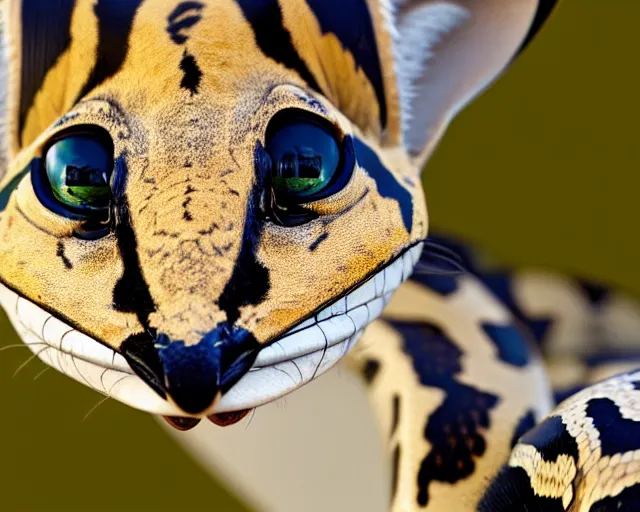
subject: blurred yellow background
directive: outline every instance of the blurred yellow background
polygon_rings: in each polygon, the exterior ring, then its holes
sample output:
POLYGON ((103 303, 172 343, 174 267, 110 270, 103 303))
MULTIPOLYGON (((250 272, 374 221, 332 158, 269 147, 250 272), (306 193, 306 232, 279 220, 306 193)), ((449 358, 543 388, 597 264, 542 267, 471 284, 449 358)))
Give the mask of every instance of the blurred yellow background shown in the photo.
MULTIPOLYGON (((432 225, 480 243, 509 263, 551 266, 598 278, 640 294, 640 242, 636 236, 640 155, 636 120, 640 118, 639 79, 635 58, 640 2, 623 1, 565 0, 539 38, 499 82, 468 109, 454 123, 424 175, 432 225)), ((229 496, 177 448, 151 418, 112 401, 105 402, 83 422, 83 418, 102 397, 50 370, 33 380, 45 366, 34 360, 14 378, 13 373, 31 355, 26 349, 0 351, 0 511, 156 511, 217 510, 227 512, 247 510, 229 496)), ((4 316, 0 321, 0 346, 19 343, 4 316)))

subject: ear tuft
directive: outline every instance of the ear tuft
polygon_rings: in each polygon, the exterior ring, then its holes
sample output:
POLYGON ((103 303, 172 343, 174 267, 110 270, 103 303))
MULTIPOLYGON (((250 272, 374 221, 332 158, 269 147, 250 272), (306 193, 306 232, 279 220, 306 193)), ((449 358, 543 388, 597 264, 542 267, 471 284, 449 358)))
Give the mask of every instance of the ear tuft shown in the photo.
POLYGON ((403 138, 409 154, 416 155, 422 151, 424 142, 422 133, 417 133, 413 128, 414 116, 419 115, 426 106, 421 104, 424 100, 419 93, 419 81, 426 73, 430 59, 434 56, 436 48, 444 36, 469 20, 470 13, 463 7, 446 2, 418 6, 406 12, 397 13, 397 8, 408 3, 407 0, 392 0, 391 12, 393 29, 392 37, 401 108, 403 138))

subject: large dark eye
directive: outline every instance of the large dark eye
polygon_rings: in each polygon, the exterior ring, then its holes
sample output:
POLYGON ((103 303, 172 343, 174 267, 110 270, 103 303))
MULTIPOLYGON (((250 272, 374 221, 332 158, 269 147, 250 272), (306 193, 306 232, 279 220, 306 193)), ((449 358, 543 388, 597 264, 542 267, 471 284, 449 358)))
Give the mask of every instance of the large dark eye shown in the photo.
POLYGON ((288 110, 277 115, 271 122, 267 130, 266 149, 272 160, 272 183, 276 200, 279 204, 303 204, 321 199, 336 193, 346 185, 353 170, 353 165, 347 165, 343 156, 343 142, 338 140, 336 131, 323 119, 306 111, 288 110))
POLYGON ((111 199, 110 179, 113 167, 113 146, 106 137, 89 134, 72 134, 59 139, 49 146, 44 157, 44 169, 41 170, 42 175, 42 188, 48 188, 48 191, 42 191, 45 198, 44 204, 54 210, 59 210, 54 205, 60 206, 72 213, 84 216, 88 216, 105 211, 109 206, 111 199))

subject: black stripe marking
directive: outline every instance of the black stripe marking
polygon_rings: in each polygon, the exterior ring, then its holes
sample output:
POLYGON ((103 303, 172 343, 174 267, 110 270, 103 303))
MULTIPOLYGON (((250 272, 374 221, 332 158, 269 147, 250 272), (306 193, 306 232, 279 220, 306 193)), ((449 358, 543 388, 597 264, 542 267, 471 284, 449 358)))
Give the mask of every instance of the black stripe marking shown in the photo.
POLYGON ((505 466, 494 480, 480 502, 478 508, 478 512, 514 512, 518 511, 537 512, 565 512, 561 498, 554 499, 542 497, 536 494, 531 486, 529 478, 524 469, 505 466))
POLYGON ((530 357, 529 344, 522 331, 515 325, 496 325, 488 322, 482 323, 482 328, 486 334, 493 342, 498 352, 498 356, 501 361, 516 367, 524 367, 529 363, 530 357))
POLYGON ((317 92, 321 91, 314 77, 295 49, 290 34, 283 24, 282 12, 277 0, 237 0, 245 18, 252 27, 257 43, 265 55, 290 69, 295 70, 306 83, 317 92))
POLYGON ((66 257, 64 244, 61 240, 57 242, 57 247, 56 256, 60 258, 64 265, 67 270, 72 270, 73 266, 70 260, 66 257))
POLYGON ((397 493, 398 484, 399 480, 399 470, 401 455, 401 448, 399 444, 395 448, 393 453, 392 462, 392 471, 391 494, 391 502, 393 502, 397 493))
POLYGON ((124 157, 118 157, 115 164, 116 168, 113 187, 115 202, 115 232, 119 250, 124 266, 123 274, 116 284, 113 294, 113 306, 118 311, 136 314, 140 322, 144 327, 148 327, 148 316, 157 310, 151 296, 141 268, 137 247, 136 235, 131 224, 128 201, 125 196, 125 190, 127 178, 127 172, 124 157))
POLYGON ((203 3, 196 1, 186 1, 179 4, 169 16, 168 19, 169 23, 175 23, 178 19, 181 16, 189 11, 193 10, 200 13, 204 7, 203 3))
POLYGON ((204 8, 203 4, 199 2, 188 1, 180 3, 168 17, 168 25, 166 30, 174 43, 181 46, 187 42, 188 37, 184 32, 194 27, 201 19, 201 12, 204 8), (190 15, 183 17, 182 16, 190 12, 190 15))
POLYGON ((255 172, 256 179, 248 201, 241 249, 231 277, 218 300, 219 308, 226 312, 228 325, 233 325, 238 319, 240 315, 240 308, 247 305, 256 305, 262 303, 270 288, 270 279, 269 270, 257 259, 256 254, 262 234, 263 226, 262 220, 259 216, 259 208, 260 198, 264 190, 264 178, 270 170, 269 164, 270 160, 261 143, 258 140, 255 156, 256 167, 255 172))
POLYGON ((511 280, 511 276, 507 273, 495 272, 497 273, 479 273, 478 276, 481 280, 513 314, 520 321, 528 328, 539 346, 543 346, 547 335, 553 324, 553 319, 544 317, 532 317, 528 316, 522 311, 514 294, 511 280))
POLYGON ((376 153, 363 141, 356 137, 353 138, 358 163, 367 173, 370 176, 376 181, 378 192, 382 197, 396 200, 399 206, 405 228, 408 233, 412 233, 413 219, 413 198, 409 191, 403 187, 389 169, 386 168, 376 153))
POLYGON ((400 413, 401 399, 398 394, 394 394, 393 398, 392 409, 392 421, 391 425, 390 436, 394 435, 398 427, 400 419, 400 413))
POLYGON ((344 49, 350 52, 355 62, 356 69, 362 69, 373 87, 379 106, 381 127, 385 128, 387 124, 387 107, 384 88, 384 82, 376 37, 370 12, 366 0, 306 0, 309 6, 314 13, 321 27, 323 34, 332 33, 341 43, 344 49))
POLYGON ((125 196, 127 177, 126 161, 122 156, 116 159, 113 190, 114 200, 115 233, 118 247, 124 267, 123 274, 114 287, 113 296, 113 308, 118 311, 136 314, 145 331, 131 336, 122 343, 119 350, 133 369, 156 393, 165 399, 164 382, 164 371, 157 352, 154 347, 156 331, 149 327, 148 318, 156 309, 140 265, 136 236, 131 224, 128 201, 125 196))
POLYGON ((22 134, 28 113, 32 106, 37 93, 41 88, 48 72, 53 68, 60 57, 69 47, 71 42, 70 27, 76 0, 30 0, 27 8, 27 2, 23 2, 22 15, 22 36, 21 89, 19 119, 19 133, 22 134))
POLYGON ((99 39, 96 62, 91 74, 78 96, 78 100, 85 96, 92 90, 117 73, 121 67, 127 55, 129 46, 129 38, 136 12, 144 0, 99 0, 93 8, 99 24, 98 33, 99 39))
POLYGON ((314 252, 322 242, 323 242, 329 237, 329 233, 322 233, 309 247, 309 251, 314 252))
POLYGON ((380 363, 377 361, 372 359, 368 359, 365 363, 362 370, 362 374, 367 384, 370 385, 372 384, 379 372, 380 368, 380 363))
POLYGON ((630 419, 623 417, 619 408, 613 400, 603 398, 589 400, 586 411, 588 416, 592 418, 594 427, 598 430, 602 453, 602 456, 612 456, 618 453, 623 453, 638 449, 640 434, 640 423, 630 419))
POLYGON ((540 453, 545 461, 551 462, 555 462, 560 455, 569 455, 577 463, 579 458, 578 447, 576 441, 569 433, 561 418, 557 416, 551 416, 526 434, 521 438, 520 443, 534 446, 540 453))
POLYGON ((490 426, 490 412, 499 402, 498 397, 457 381, 456 375, 462 371, 461 360, 463 354, 453 341, 437 326, 429 323, 394 322, 390 324, 401 334, 403 341, 403 350, 411 359, 414 370, 421 384, 426 387, 437 388, 445 392, 445 398, 441 405, 425 419, 424 436, 430 444, 431 448, 422 461, 417 480, 418 490, 417 502, 422 508, 429 504, 429 485, 435 481, 446 482, 452 484, 466 478, 475 471, 475 460, 483 455, 486 449, 484 433, 490 426))
POLYGON ((640 484, 636 484, 625 489, 618 495, 611 497, 606 497, 592 505, 588 512, 609 512, 613 511, 618 512, 637 512, 640 508, 640 484))
POLYGON ((194 56, 191 55, 185 51, 179 67, 183 72, 183 78, 180 85, 183 89, 188 90, 192 96, 198 93, 202 76, 202 72, 194 56))
POLYGON ((31 163, 26 168, 16 175, 0 192, 0 214, 6 209, 12 193, 17 189, 20 184, 22 180, 31 170, 31 163))

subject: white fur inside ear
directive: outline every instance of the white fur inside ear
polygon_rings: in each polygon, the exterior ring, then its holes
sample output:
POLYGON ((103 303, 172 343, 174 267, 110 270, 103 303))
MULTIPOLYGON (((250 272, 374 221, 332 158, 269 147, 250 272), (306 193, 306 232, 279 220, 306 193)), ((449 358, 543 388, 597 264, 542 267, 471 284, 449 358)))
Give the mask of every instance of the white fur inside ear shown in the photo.
POLYGON ((425 133, 412 133, 412 120, 422 112, 416 112, 417 84, 426 72, 429 61, 434 55, 437 46, 445 35, 464 23, 470 16, 469 12, 461 6, 446 2, 429 3, 412 7, 406 4, 417 3, 404 0, 392 0, 391 5, 387 5, 385 16, 392 27, 391 31, 400 100, 403 138, 409 153, 416 154, 422 151, 425 133))

